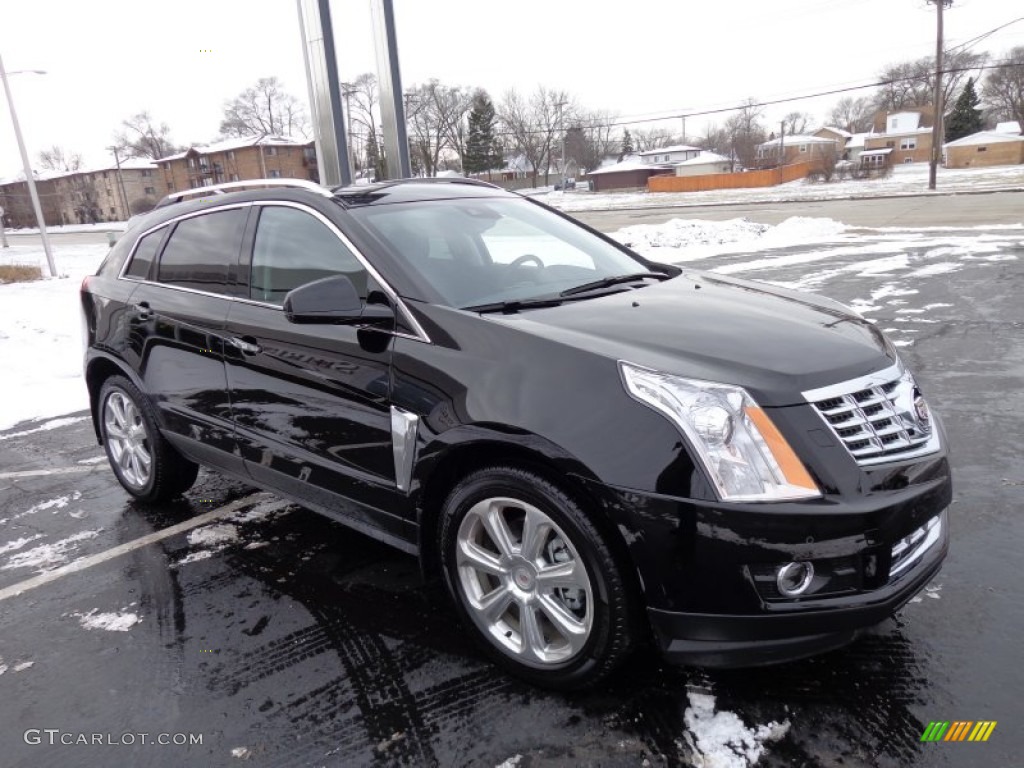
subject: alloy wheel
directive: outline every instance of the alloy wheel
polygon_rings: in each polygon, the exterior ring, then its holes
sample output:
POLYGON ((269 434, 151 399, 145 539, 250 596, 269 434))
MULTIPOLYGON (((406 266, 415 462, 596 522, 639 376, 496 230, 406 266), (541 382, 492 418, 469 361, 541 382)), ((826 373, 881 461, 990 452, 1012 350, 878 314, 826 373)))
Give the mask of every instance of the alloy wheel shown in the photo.
POLYGON ((132 399, 122 392, 113 390, 104 403, 104 424, 107 444, 112 458, 125 482, 134 488, 143 489, 149 481, 152 471, 152 456, 149 437, 141 412, 132 399))
POLYGON ((585 564, 570 540, 556 523, 540 509, 519 499, 494 496, 474 504, 467 512, 459 527, 456 543, 456 562, 459 580, 470 616, 480 629, 504 652, 523 664, 543 668, 570 660, 584 649, 593 627, 594 611, 591 583, 585 564))

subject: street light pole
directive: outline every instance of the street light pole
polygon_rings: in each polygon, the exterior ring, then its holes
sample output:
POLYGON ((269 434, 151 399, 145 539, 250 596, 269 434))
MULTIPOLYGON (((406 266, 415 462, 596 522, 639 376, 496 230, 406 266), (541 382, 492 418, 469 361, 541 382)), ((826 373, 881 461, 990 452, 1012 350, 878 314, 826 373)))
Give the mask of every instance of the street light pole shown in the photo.
MULTIPOLYGON (((7 74, 3 64, 2 56, 0 56, 0 79, 3 83, 12 122, 22 161, 27 183, 45 254, 47 259, 49 271, 52 277, 57 277, 57 270, 51 248, 30 162, 17 117, 7 74)), ((43 75, 44 72, 37 70, 32 71, 43 75)))

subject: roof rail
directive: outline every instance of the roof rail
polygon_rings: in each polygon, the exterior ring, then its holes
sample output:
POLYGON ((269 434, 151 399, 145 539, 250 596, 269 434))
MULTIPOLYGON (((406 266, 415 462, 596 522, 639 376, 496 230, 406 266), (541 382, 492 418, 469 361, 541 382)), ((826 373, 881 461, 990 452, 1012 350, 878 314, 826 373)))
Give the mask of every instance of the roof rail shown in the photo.
POLYGON ((344 192, 358 192, 363 191, 365 186, 374 189, 379 189, 404 184, 416 183, 463 184, 499 189, 504 189, 492 183, 477 179, 464 177, 409 177, 397 179, 386 179, 366 185, 357 185, 353 184, 333 187, 331 191, 335 193, 344 192))
POLYGON ((331 194, 327 188, 315 182, 303 179, 274 178, 276 179, 256 179, 230 182, 173 192, 164 197, 155 207, 162 207, 182 200, 187 197, 206 195, 218 195, 247 188, 258 187, 286 187, 306 189, 330 198, 331 194))

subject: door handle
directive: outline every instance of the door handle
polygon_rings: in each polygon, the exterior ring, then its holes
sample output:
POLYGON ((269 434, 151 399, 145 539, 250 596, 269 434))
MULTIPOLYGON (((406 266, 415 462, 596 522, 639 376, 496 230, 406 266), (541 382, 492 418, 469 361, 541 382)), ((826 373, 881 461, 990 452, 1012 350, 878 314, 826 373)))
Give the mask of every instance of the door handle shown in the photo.
POLYGON ((147 301, 143 301, 134 305, 134 309, 141 320, 148 320, 153 314, 149 304, 147 301))
POLYGON ((262 351, 260 346, 258 344, 238 338, 230 338, 229 343, 244 354, 253 355, 258 354, 262 351))

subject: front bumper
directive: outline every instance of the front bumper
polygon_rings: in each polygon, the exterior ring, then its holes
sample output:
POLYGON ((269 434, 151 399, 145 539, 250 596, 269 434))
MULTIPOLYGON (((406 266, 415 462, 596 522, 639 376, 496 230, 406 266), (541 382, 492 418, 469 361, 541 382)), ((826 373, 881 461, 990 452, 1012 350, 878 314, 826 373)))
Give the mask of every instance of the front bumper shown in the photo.
POLYGON ((851 642, 865 629, 883 621, 900 609, 925 587, 938 572, 948 551, 949 542, 947 514, 943 511, 939 538, 899 578, 879 589, 856 595, 808 601, 788 606, 791 610, 758 615, 730 615, 677 612, 648 608, 648 615, 654 636, 665 658, 670 662, 719 667, 754 666, 789 661, 841 647, 851 642))
POLYGON ((668 661, 711 666, 749 666, 786 661, 833 649, 851 642, 863 630, 885 620, 913 598, 938 572, 950 546, 947 508, 953 498, 947 458, 939 454, 931 459, 882 472, 863 494, 802 502, 756 505, 697 501, 602 486, 605 510, 625 539, 643 589, 654 638, 668 661), (787 597, 777 590, 775 577, 780 567, 792 561, 813 563, 816 572, 811 587, 798 597, 787 597))

